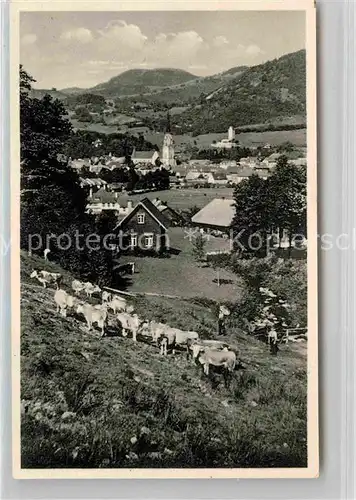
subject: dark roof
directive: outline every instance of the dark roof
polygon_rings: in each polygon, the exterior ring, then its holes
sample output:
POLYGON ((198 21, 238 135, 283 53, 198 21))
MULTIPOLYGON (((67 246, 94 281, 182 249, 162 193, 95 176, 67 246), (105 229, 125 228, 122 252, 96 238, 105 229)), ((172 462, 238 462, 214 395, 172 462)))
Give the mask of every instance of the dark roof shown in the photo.
POLYGON ((148 213, 166 230, 168 229, 169 222, 166 218, 158 209, 148 198, 144 198, 143 200, 139 201, 132 211, 119 222, 118 226, 121 226, 125 222, 130 220, 131 218, 137 211, 140 207, 146 209, 144 210, 148 213))
POLYGON ((100 188, 97 192, 93 194, 93 196, 88 200, 90 201, 96 203, 94 202, 109 203, 116 203, 117 201, 113 192, 106 191, 104 188, 100 188))
POLYGON ((226 174, 225 172, 213 172, 212 174, 214 179, 217 180, 225 180, 227 179, 226 174))
POLYGON ((150 150, 152 151, 134 151, 132 154, 132 158, 135 159, 151 159, 156 151, 154 150, 150 150))

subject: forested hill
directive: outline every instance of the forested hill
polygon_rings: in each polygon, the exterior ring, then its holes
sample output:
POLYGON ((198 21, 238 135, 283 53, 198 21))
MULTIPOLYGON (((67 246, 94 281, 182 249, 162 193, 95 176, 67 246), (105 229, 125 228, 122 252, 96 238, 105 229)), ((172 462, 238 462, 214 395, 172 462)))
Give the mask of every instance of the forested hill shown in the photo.
POLYGON ((149 70, 135 69, 126 71, 112 78, 108 81, 100 84, 90 89, 90 92, 98 93, 108 98, 150 92, 158 88, 174 85, 178 85, 197 78, 197 77, 190 73, 179 69, 161 68, 149 70))
POLYGON ((229 125, 238 126, 257 123, 266 123, 285 120, 296 117, 300 120, 305 119, 306 111, 306 55, 305 50, 299 51, 248 69, 239 75, 237 79, 230 80, 224 87, 202 102, 176 117, 176 124, 193 132, 206 133, 227 130, 229 125))

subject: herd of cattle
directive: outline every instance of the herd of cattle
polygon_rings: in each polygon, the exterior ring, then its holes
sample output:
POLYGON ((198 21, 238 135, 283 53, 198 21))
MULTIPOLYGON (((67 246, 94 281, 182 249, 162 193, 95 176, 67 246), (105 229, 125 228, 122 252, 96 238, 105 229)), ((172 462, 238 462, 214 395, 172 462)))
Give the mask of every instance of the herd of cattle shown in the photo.
POLYGON ((105 336, 108 325, 118 327, 124 337, 131 333, 133 341, 137 343, 137 335, 150 339, 160 348, 161 355, 167 356, 169 349, 174 355, 177 348, 186 349, 187 359, 191 359, 202 366, 204 372, 208 377, 211 366, 222 371, 227 385, 237 364, 237 356, 235 351, 231 349, 225 341, 200 339, 198 333, 193 331, 186 331, 171 327, 167 324, 140 319, 134 311, 133 305, 127 303, 126 299, 120 296, 112 294, 89 282, 85 283, 75 279, 71 283, 73 295, 61 288, 62 276, 58 273, 51 273, 47 271, 34 270, 29 277, 37 279, 45 289, 50 283, 56 286, 54 297, 57 312, 66 317, 69 312, 75 313, 79 316, 84 316, 89 332, 95 323, 101 331, 101 337, 105 336), (91 298, 95 294, 99 295, 102 303, 94 304, 83 301, 81 295, 91 298))

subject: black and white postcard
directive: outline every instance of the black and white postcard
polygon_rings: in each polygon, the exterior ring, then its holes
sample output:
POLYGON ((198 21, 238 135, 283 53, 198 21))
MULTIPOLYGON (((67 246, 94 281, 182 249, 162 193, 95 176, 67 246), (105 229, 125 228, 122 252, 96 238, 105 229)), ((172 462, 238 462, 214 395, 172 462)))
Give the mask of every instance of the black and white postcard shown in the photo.
POLYGON ((16 2, 11 6, 12 280, 13 469, 15 478, 298 478, 318 476, 316 144, 316 86, 315 7, 312 0, 258 1, 218 2, 40 2, 16 2))

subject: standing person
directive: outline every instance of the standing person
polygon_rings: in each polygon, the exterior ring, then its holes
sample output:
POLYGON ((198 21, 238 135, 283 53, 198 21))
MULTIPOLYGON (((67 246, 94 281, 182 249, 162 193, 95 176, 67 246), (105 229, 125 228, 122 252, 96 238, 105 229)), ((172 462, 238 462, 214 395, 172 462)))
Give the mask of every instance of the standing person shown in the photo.
POLYGON ((218 335, 223 335, 226 333, 225 324, 225 319, 230 313, 230 312, 225 306, 221 305, 219 306, 218 315, 218 326, 217 331, 218 329, 218 335))

